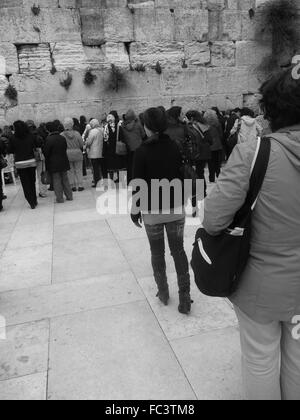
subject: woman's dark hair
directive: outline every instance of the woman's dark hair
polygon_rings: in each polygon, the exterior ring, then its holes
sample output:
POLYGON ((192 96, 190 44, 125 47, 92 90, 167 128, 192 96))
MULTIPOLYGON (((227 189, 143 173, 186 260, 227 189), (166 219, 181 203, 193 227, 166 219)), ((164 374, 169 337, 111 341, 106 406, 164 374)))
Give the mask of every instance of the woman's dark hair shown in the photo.
POLYGON ((295 125, 300 123, 300 81, 293 77, 291 69, 288 69, 264 83, 261 88, 260 91, 263 97, 261 101, 261 106, 264 111, 265 117, 271 122, 272 129, 276 131, 280 129, 295 125))
POLYGON ((193 110, 187 112, 186 117, 190 120, 192 119, 200 123, 205 124, 205 121, 202 115, 199 111, 193 110))
POLYGON ((242 118, 244 116, 248 116, 252 118, 255 118, 255 114, 254 111, 249 108, 246 107, 242 109, 241 114, 242 118))
POLYGON ((109 114, 114 116, 115 118, 115 124, 117 125, 119 123, 120 119, 118 113, 119 112, 112 110, 114 111, 109 112, 109 114))
POLYGON ((149 109, 145 111, 143 118, 144 118, 144 124, 148 129, 154 133, 159 133, 160 135, 164 133, 166 131, 167 127, 167 116, 165 111, 164 111, 160 108, 149 108, 149 109))
POLYGON ((58 120, 54 120, 53 123, 53 130, 55 130, 51 132, 56 132, 60 133, 64 132, 64 127, 62 123, 58 120))
POLYGON ((24 121, 17 121, 13 123, 15 136, 16 138, 23 139, 27 137, 30 133, 29 127, 27 125, 24 121))
POLYGON ((180 118, 182 111, 182 107, 176 106, 175 106, 171 108, 167 111, 167 116, 172 119, 179 123, 180 122, 180 118))

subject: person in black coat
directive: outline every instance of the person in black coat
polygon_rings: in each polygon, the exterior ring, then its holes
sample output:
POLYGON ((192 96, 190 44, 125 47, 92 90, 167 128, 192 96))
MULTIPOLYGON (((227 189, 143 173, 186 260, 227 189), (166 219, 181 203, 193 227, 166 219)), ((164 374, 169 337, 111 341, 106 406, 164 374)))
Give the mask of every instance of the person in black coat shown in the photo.
POLYGON ((50 134, 46 140, 43 151, 46 161, 46 170, 52 175, 53 185, 57 203, 64 203, 64 193, 67 200, 72 202, 73 198, 73 194, 68 177, 68 171, 71 169, 67 155, 67 143, 65 138, 60 135, 60 123, 55 121, 47 126, 50 128, 50 134))
POLYGON ((167 233, 168 241, 175 264, 178 280, 180 302, 178 309, 180 313, 187 314, 191 311, 191 306, 189 264, 184 248, 184 234, 185 216, 183 186, 182 157, 179 147, 165 132, 167 127, 167 117, 165 111, 160 108, 149 108, 144 115, 145 130, 148 138, 137 150, 134 159, 133 177, 137 182, 144 181, 148 187, 144 197, 137 185, 133 192, 134 198, 131 217, 136 226, 141 227, 141 221, 143 220, 151 248, 153 272, 158 289, 158 297, 163 304, 167 305, 169 300, 169 290, 166 270, 165 251, 165 230, 167 233), (167 198, 163 191, 155 190, 153 186, 153 181, 168 181, 172 184, 176 183, 176 188, 171 188, 167 198), (141 194, 140 207, 136 195, 141 194))
MULTIPOLYGON (((5 197, 4 198, 3 191, 2 179, 1 172, 1 167, 0 169, 0 213, 3 209, 2 202, 5 197)), ((4 157, 6 154, 6 146, 4 142, 0 136, 0 157, 4 157)))
POLYGON ((37 146, 36 138, 30 132, 29 128, 25 122, 21 121, 16 121, 14 124, 14 135, 9 144, 9 153, 14 154, 15 163, 21 182, 25 197, 32 209, 36 208, 38 204, 36 190, 36 168, 35 151, 38 145, 37 146))

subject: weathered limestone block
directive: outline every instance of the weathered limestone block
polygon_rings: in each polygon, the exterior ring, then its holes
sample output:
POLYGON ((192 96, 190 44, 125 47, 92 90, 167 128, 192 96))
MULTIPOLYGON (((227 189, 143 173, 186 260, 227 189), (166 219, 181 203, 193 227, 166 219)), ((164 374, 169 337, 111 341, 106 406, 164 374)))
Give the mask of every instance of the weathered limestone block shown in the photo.
POLYGON ((184 42, 170 42, 166 41, 164 42, 142 43, 137 42, 131 44, 130 55, 130 60, 133 67, 137 65, 142 64, 146 66, 151 67, 155 66, 158 61, 163 68, 174 67, 180 67, 185 57, 184 50, 184 42))
POLYGON ((62 40, 71 41, 80 40, 80 21, 78 12, 74 9, 62 9, 56 8, 47 9, 43 8, 38 16, 34 16, 31 11, 23 8, 2 8, 0 15, 0 38, 2 42, 13 42, 16 44, 23 44, 49 42, 53 42, 62 40))
POLYGON ((241 68, 207 68, 208 82, 208 90, 210 94, 214 94, 247 93, 249 90, 248 73, 247 69, 241 68))
POLYGON ((152 8, 143 8, 135 10, 133 17, 134 25, 134 39, 138 42, 168 41, 173 41, 175 36, 175 25, 173 13, 171 13, 169 9, 164 9, 160 8, 156 9, 152 8))
POLYGON ((9 83, 6 77, 2 75, 0 75, 0 107, 5 107, 7 100, 4 95, 5 91, 7 88, 9 84, 9 83))
POLYGON ((15 46, 11 43, 1 43, 0 41, 0 62, 1 60, 0 69, 0 75, 7 75, 18 72, 19 69, 18 64, 17 51, 15 46))
POLYGON ((240 41, 236 43, 236 62, 237 66, 257 66, 261 63, 263 59, 271 54, 271 45, 264 45, 257 43, 253 41, 240 41))
POLYGON ((126 50, 124 43, 108 42, 103 46, 103 50, 105 58, 107 65, 111 66, 111 64, 114 64, 119 67, 124 67, 128 69, 130 64, 129 60, 129 56, 126 50))
POLYGON ((104 26, 104 18, 103 9, 95 9, 81 8, 80 11, 81 23, 81 27, 82 41, 84 45, 96 46, 97 45, 103 45, 105 41, 104 26))
POLYGON ((177 8, 175 11, 175 39, 178 41, 206 41, 208 38, 209 27, 208 20, 208 11, 204 10, 181 8, 177 8))
POLYGON ((58 71, 69 70, 81 70, 89 68, 96 69, 101 68, 105 62, 105 57, 103 52, 101 48, 96 48, 84 47, 81 42, 79 43, 62 42, 58 43, 52 43, 50 45, 55 67, 58 71))
POLYGON ((19 67, 20 73, 33 74, 40 71, 50 71, 52 67, 51 63, 50 54, 50 47, 48 43, 44 44, 33 45, 33 44, 18 46, 18 53, 19 67))
POLYGON ((134 40, 133 20, 133 16, 128 8, 108 8, 104 10, 104 32, 106 41, 119 42, 129 42, 134 40))
POLYGON ((226 40, 234 40, 232 41, 240 40, 242 35, 242 27, 241 12, 239 11, 225 10, 223 13, 223 39, 226 40))
POLYGON ((190 0, 186 1, 178 0, 155 0, 155 7, 162 8, 169 8, 167 9, 173 8, 173 9, 184 6, 184 7, 189 8, 195 8, 200 9, 205 7, 207 2, 205 1, 207 0, 190 0))
POLYGON ((235 66, 235 54, 236 50, 235 43, 233 42, 214 42, 211 47, 211 65, 217 67, 231 67, 235 66))
POLYGON ((231 94, 213 95, 211 94, 207 96, 206 105, 205 109, 211 108, 217 106, 220 110, 224 110, 225 111, 231 109, 238 108, 236 107, 242 108, 243 106, 243 95, 241 94, 231 94))
MULTIPOLYGON (((81 8, 88 8, 93 9, 100 8, 98 9, 113 8, 118 8, 127 7, 127 0, 75 0, 76 4, 76 7, 81 8)), ((58 0, 61 1, 63 0, 58 0)))
POLYGON ((184 47, 185 59, 186 64, 189 66, 203 66, 209 64, 211 60, 211 54, 208 42, 203 42, 193 41, 195 42, 186 43, 184 47))
POLYGON ((207 77, 206 69, 187 69, 185 70, 164 72, 162 76, 162 95, 200 95, 204 96, 208 94, 207 77))

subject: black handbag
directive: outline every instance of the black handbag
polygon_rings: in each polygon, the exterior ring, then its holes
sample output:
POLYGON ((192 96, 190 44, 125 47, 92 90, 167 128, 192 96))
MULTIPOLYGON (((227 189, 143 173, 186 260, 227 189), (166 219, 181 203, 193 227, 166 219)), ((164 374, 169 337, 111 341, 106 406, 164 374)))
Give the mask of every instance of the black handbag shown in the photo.
POLYGON ((194 245, 191 264, 193 269, 197 286, 202 293, 208 296, 215 297, 230 297, 238 288, 243 273, 248 262, 251 246, 252 215, 265 177, 269 162, 271 146, 270 138, 265 138, 258 144, 258 152, 250 180, 250 188, 245 202, 242 208, 238 211, 232 224, 229 228, 220 235, 216 236, 209 235, 203 228, 198 230, 194 245))

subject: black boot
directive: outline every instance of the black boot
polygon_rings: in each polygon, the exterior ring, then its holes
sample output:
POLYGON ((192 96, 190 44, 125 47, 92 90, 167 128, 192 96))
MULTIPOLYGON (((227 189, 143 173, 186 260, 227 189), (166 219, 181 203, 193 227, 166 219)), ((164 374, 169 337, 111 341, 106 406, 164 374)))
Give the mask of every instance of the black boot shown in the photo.
POLYGON ((194 302, 191 300, 190 289, 190 276, 191 275, 188 274, 181 276, 178 277, 179 295, 179 305, 178 309, 180 313, 187 315, 191 312, 191 304, 194 302))
POLYGON ((169 293, 169 288, 166 275, 164 274, 156 274, 155 276, 155 280, 157 284, 158 288, 158 291, 157 296, 164 305, 167 306, 170 298, 169 293))

